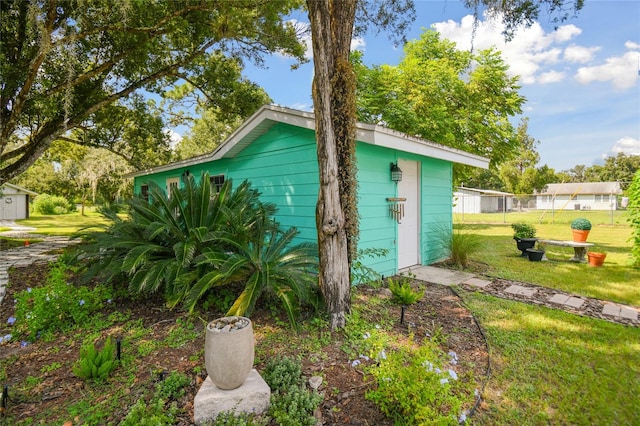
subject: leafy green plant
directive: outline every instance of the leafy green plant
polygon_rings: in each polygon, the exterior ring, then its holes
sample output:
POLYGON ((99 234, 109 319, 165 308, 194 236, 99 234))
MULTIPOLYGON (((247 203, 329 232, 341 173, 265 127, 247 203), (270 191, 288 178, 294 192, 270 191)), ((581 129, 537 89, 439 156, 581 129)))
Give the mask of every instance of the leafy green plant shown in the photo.
POLYGON ((264 379, 270 387, 272 391, 271 403, 269 413, 279 425, 316 425, 318 420, 312 415, 322 400, 322 396, 305 388, 305 383, 302 374, 302 366, 300 361, 289 357, 278 357, 268 361, 263 372, 264 379))
POLYGON ((192 311, 197 302, 213 287, 231 284, 237 282, 245 283, 243 291, 226 314, 228 316, 246 316, 252 313, 256 302, 263 292, 268 292, 279 300, 287 313, 291 325, 295 327, 299 308, 302 303, 315 303, 317 276, 317 244, 303 243, 294 246, 290 245, 299 232, 294 228, 281 232, 278 224, 262 213, 254 218, 254 235, 252 239, 239 238, 233 233, 228 232, 219 238, 220 246, 231 248, 225 251, 212 247, 203 253, 197 265, 210 270, 194 285, 186 296, 185 304, 192 311))
POLYGON ((16 295, 15 332, 27 340, 34 341, 39 334, 68 329, 73 326, 87 322, 95 312, 103 306, 103 302, 110 298, 110 291, 106 286, 98 285, 92 288, 84 286, 77 286, 67 283, 67 272, 70 268, 66 263, 58 262, 50 268, 46 284, 40 287, 30 288, 21 292, 16 295))
POLYGON ((191 380, 189 376, 175 371, 173 371, 163 380, 156 384, 156 390, 154 395, 154 399, 161 399, 165 401, 170 400, 177 400, 185 395, 185 387, 190 384, 191 380))
POLYGON ((261 418, 251 413, 244 413, 246 412, 237 413, 230 411, 219 413, 215 420, 210 426, 267 426, 269 423, 269 419, 265 417, 261 418))
POLYGON ((401 275, 398 279, 388 278, 388 287, 392 294, 392 301, 402 305, 410 305, 415 303, 423 297, 424 293, 424 289, 414 290, 411 284, 411 278, 401 275))
POLYGON ((94 343, 90 342, 83 344, 80 350, 80 357, 73 369, 74 374, 79 377, 86 380, 102 381, 107 378, 110 374, 118 365, 118 361, 115 357, 115 351, 116 347, 113 340, 110 336, 105 341, 102 349, 98 350, 94 343))
POLYGON ((627 209, 628 209, 628 220, 632 228, 632 235, 630 239, 633 243, 631 250, 632 265, 636 267, 640 267, 640 170, 637 170, 634 176, 631 184, 628 189, 629 201, 627 209))
POLYGON ((302 377, 302 366, 301 362, 290 357, 275 357, 269 359, 263 371, 263 378, 273 392, 285 390, 292 386, 301 386, 305 383, 302 377))
POLYGON ((580 230, 591 230, 592 226, 591 222, 588 219, 584 218, 575 218, 571 223, 571 229, 580 230))
POLYGON ((358 249, 356 257, 352 263, 351 271, 352 283, 355 284, 369 284, 375 287, 381 285, 381 275, 372 268, 365 265, 363 260, 368 257, 371 258, 384 258, 389 254, 389 250, 381 248, 367 248, 365 249, 358 249))
POLYGON ((324 398, 316 392, 310 391, 298 386, 292 386, 284 391, 280 391, 271 397, 271 403, 268 412, 274 419, 278 425, 287 426, 314 426, 318 424, 318 420, 312 415, 324 398))
POLYGON ((536 228, 532 225, 528 223, 521 222, 510 224, 514 232, 513 237, 514 239, 535 238, 537 232, 536 228))
POLYGON ((429 424, 456 425, 461 414, 462 401, 458 393, 454 392, 457 385, 457 374, 453 371, 444 367, 443 354, 436 346, 426 342, 417 349, 406 346, 401 349, 388 353, 386 357, 375 364, 364 369, 375 381, 378 387, 366 393, 366 398, 378 405, 382 412, 399 424, 429 424))
POLYGON ((67 201, 64 197, 46 194, 40 194, 33 200, 33 206, 34 212, 44 215, 59 215, 68 213, 74 209, 74 206, 67 201))
POLYGON ((92 265, 87 272, 87 277, 102 275, 107 282, 128 279, 130 292, 135 295, 162 292, 172 308, 183 302, 190 310, 214 287, 243 282, 246 288, 230 309, 230 314, 244 315, 249 313, 263 290, 269 289, 281 299, 292 319, 299 303, 308 299, 316 279, 311 275, 317 264, 317 250, 312 244, 301 244, 291 248, 287 247, 297 235, 297 230, 280 231, 279 226, 272 218, 276 205, 261 202, 257 191, 246 181, 233 190, 231 180, 226 180, 217 193, 212 192, 208 174, 204 174, 197 183, 192 175, 185 182, 183 188, 171 192, 170 198, 157 184, 149 183, 149 201, 139 197, 130 201, 129 217, 125 220, 112 211, 102 211, 111 224, 104 230, 85 234, 86 245, 81 256, 92 265))
POLYGON ((173 402, 167 406, 163 400, 159 399, 153 399, 147 404, 142 396, 131 408, 124 419, 119 426, 156 426, 173 425, 178 411, 177 404, 173 402))

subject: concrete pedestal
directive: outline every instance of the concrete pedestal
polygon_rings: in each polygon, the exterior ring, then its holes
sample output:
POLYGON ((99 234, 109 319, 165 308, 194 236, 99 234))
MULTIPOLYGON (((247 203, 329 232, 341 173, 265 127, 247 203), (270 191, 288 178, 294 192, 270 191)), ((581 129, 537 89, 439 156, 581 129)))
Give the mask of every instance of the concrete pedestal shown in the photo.
POLYGON ((238 388, 231 390, 224 390, 220 389, 213 383, 209 377, 205 380, 195 397, 194 402, 194 421, 196 425, 201 425, 206 422, 214 421, 219 414, 223 412, 233 411, 237 413, 245 412, 249 413, 262 414, 269 408, 271 391, 269 387, 259 374, 256 369, 252 369, 246 381, 238 388))

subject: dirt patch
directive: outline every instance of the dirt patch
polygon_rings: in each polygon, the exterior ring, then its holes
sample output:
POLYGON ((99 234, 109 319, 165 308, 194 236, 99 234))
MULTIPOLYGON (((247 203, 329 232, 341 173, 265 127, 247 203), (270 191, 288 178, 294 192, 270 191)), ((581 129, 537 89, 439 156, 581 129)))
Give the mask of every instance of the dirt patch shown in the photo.
MULTIPOLYGON (((85 336, 75 330, 57 337, 52 341, 39 340, 26 346, 16 341, 0 344, 0 384, 8 384, 9 400, 3 418, 18 422, 31 418, 58 423, 80 424, 88 420, 69 412, 69 407, 82 404, 88 393, 96 393, 95 406, 110 400, 108 414, 93 420, 97 424, 117 423, 125 417, 130 407, 140 398, 149 395, 149 389, 168 372, 180 372, 192 378, 185 395, 175 402, 182 411, 176 424, 188 425, 193 423, 193 400, 205 376, 203 354, 205 321, 196 321, 192 332, 202 336, 176 348, 163 346, 144 354, 139 351, 129 358, 129 375, 120 372, 113 375, 108 384, 98 388, 74 376, 71 367, 78 358, 79 348, 85 336), (22 391, 29 381, 29 392, 22 391)), ((274 330, 291 333, 285 324, 268 310, 258 310, 252 317, 256 339, 256 353, 260 355, 256 367, 259 372, 270 355, 303 355, 305 376, 321 375, 325 379, 319 391, 324 392, 324 400, 316 416, 326 425, 393 425, 371 402, 365 400, 365 394, 372 386, 358 369, 351 367, 352 360, 342 348, 341 333, 334 333, 327 343, 322 345, 320 353, 310 356, 303 343, 306 334, 283 338, 281 343, 265 345, 260 336, 274 330)), ((425 298, 405 310, 401 324, 402 308, 392 305, 389 316, 396 319, 395 331, 427 338, 443 335, 443 350, 457 353, 459 362, 456 368, 460 377, 471 372, 478 383, 484 381, 488 360, 486 344, 472 316, 459 299, 449 288, 427 283, 419 283, 425 287, 425 298)), ((126 315, 128 319, 103 330, 98 337, 121 335, 132 321, 142 325, 149 341, 165 341, 186 316, 183 312, 167 310, 159 298, 133 302, 125 299, 115 299, 108 309, 126 315)), ((46 281, 47 265, 35 265, 25 268, 11 268, 9 276, 10 284, 0 310, 0 337, 12 331, 6 321, 14 314, 14 294, 29 287, 35 287, 46 281)), ((366 304, 368 297, 381 290, 359 288, 353 304, 366 304)), ((124 341, 123 352, 135 351, 124 341)), ((210 311, 210 320, 223 314, 210 311)), ((468 407, 475 402, 469 400, 468 407)))

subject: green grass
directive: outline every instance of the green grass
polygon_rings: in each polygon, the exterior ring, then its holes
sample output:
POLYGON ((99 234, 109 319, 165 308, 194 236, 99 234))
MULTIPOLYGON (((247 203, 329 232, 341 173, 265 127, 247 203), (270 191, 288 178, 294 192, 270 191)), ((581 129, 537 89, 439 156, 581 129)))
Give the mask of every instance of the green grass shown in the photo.
POLYGON ((463 293, 463 298, 482 324, 492 349, 493 374, 483 396, 485 400, 484 408, 473 418, 474 424, 501 425, 537 425, 560 424, 585 425, 640 425, 640 342, 640 328, 628 327, 566 313, 562 311, 505 300, 478 293, 463 293))
MULTIPOLYGON (((586 264, 575 263, 568 260, 574 255, 571 247, 546 246, 548 262, 529 262, 526 257, 521 257, 513 237, 513 231, 510 224, 491 223, 497 214, 475 215, 476 223, 465 223, 463 227, 479 236, 485 249, 475 253, 472 259, 476 261, 473 271, 495 277, 533 283, 593 298, 640 306, 640 270, 629 267, 631 246, 631 227, 625 222, 623 212, 619 212, 616 225, 603 224, 602 220, 606 217, 605 212, 576 212, 592 221, 593 226, 587 241, 596 244, 591 250, 607 252, 607 257, 602 268, 593 268, 586 264)), ((536 223, 532 221, 541 213, 514 213, 519 216, 508 216, 520 221, 534 223, 537 230, 537 236, 542 239, 571 240, 572 236, 569 223, 576 216, 566 216, 562 223, 536 223)))
POLYGON ((85 209, 85 216, 81 215, 79 212, 75 212, 63 215, 47 215, 31 214, 30 218, 22 220, 17 220, 16 224, 23 226, 37 228, 33 233, 47 235, 70 235, 84 228, 93 227, 107 223, 99 213, 85 209))

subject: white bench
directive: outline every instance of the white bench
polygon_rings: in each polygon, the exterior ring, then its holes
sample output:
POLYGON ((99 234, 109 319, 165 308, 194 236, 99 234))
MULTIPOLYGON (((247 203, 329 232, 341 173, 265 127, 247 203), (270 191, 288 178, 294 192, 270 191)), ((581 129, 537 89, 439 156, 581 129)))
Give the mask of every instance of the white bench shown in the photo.
POLYGON ((574 247, 574 257, 570 259, 570 261, 577 262, 586 263, 586 258, 587 248, 595 244, 583 242, 566 241, 552 240, 541 240, 537 241, 545 245, 550 245, 566 247, 574 247))

